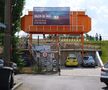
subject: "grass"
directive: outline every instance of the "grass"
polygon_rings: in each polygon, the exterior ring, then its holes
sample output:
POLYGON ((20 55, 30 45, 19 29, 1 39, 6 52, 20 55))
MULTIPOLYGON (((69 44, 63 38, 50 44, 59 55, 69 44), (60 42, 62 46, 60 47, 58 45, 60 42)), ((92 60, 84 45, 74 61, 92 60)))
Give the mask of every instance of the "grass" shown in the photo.
POLYGON ((102 51, 101 60, 102 58, 103 63, 104 63, 108 62, 108 40, 104 41, 100 41, 102 42, 98 41, 85 41, 84 43, 85 45, 90 43, 91 44, 96 46, 100 46, 100 48, 102 51))
POLYGON ((101 59, 102 59, 104 63, 108 62, 108 41, 101 41, 101 48, 102 52, 101 59))
MULTIPOLYGON (((100 41, 102 42, 98 41, 86 41, 84 42, 85 46, 87 44, 89 44, 97 46, 101 46, 102 53, 101 58, 104 63, 108 62, 108 40, 104 41, 100 41)), ((71 40, 73 41, 70 40, 70 42, 81 42, 79 41, 75 41, 71 40)), ((18 52, 20 52, 24 50, 22 49, 23 50, 19 49, 22 50, 18 52)), ((68 40, 67 42, 69 42, 68 40)), ((65 39, 64 40, 65 42, 65 39)), ((3 47, 3 46, 2 45, 2 47, 3 47)))

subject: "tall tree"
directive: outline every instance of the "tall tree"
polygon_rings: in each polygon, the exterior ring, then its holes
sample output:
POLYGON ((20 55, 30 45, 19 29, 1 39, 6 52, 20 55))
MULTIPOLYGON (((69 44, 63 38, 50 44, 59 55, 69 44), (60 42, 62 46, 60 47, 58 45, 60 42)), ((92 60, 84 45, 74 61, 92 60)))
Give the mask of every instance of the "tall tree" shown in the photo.
MULTIPOLYGON (((5 0, 0 0, 0 23, 4 23, 4 10, 5 6, 4 8, 5 4, 5 0)), ((3 40, 4 32, 3 28, 0 27, 0 46, 3 46, 3 40)))
MULTIPOLYGON (((19 57, 18 58, 17 51, 18 38, 19 37, 15 36, 15 33, 19 31, 20 29, 20 18, 22 14, 23 6, 24 6, 25 0, 11 0, 12 4, 11 10, 12 9, 11 15, 12 19, 11 17, 12 21, 12 28, 11 32, 12 30, 11 35, 12 39, 11 37, 12 45, 12 59, 11 57, 12 61, 13 61, 17 62, 19 57)), ((0 22, 4 23, 4 19, 5 13, 4 15, 5 9, 4 10, 5 7, 5 0, 0 0, 0 22)), ((0 41, 3 41, 4 37, 3 39, 4 33, 3 29, 2 32, 0 29, 0 41)))
POLYGON ((18 38, 19 37, 15 36, 15 33, 21 30, 20 27, 21 26, 20 23, 22 13, 23 7, 25 3, 25 0, 12 0, 12 34, 11 32, 12 36, 12 59, 14 62, 18 62, 19 57, 17 53, 18 48, 17 50, 18 44, 18 38))

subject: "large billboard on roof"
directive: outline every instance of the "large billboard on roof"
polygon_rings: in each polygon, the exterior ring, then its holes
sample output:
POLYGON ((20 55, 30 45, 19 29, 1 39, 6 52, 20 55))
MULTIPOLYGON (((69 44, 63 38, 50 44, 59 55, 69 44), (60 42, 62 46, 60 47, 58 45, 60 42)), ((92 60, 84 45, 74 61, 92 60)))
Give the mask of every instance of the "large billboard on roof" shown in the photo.
POLYGON ((33 10, 33 25, 69 25, 70 23, 70 8, 68 7, 34 7, 33 10))

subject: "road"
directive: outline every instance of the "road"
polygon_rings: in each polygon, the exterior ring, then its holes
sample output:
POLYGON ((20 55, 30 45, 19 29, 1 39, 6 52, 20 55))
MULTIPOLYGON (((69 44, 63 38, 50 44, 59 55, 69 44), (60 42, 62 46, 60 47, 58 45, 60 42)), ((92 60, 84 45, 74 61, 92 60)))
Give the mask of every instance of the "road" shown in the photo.
POLYGON ((23 85, 21 86, 17 89, 15 90, 108 90, 108 89, 105 84, 100 82, 100 74, 99 76, 100 69, 83 69, 83 72, 82 69, 75 69, 77 70, 73 69, 75 70, 69 69, 70 70, 66 69, 63 69, 61 75, 61 76, 56 75, 58 74, 50 75, 18 75, 19 78, 23 81, 23 85), (74 74, 71 73, 74 72, 74 74), (89 75, 88 73, 89 71, 89 75), (79 73, 80 72, 82 73, 79 73))

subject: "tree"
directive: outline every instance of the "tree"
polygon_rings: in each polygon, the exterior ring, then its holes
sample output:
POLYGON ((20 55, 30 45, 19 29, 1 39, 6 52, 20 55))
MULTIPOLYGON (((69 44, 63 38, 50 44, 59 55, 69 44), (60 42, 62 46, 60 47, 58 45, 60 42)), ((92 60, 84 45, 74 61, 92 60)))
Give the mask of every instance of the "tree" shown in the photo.
POLYGON ((86 40, 90 41, 94 41, 95 37, 92 36, 88 34, 85 34, 85 36, 86 40))
MULTIPOLYGON (((18 42, 18 38, 19 37, 15 36, 15 33, 19 31, 20 29, 20 18, 22 14, 23 6, 24 6, 25 0, 11 0, 12 4, 11 2, 12 5, 11 10, 12 8, 11 17, 12 15, 11 21, 12 19, 12 30, 11 35, 12 49, 11 47, 12 55, 12 59, 11 57, 12 61, 17 62, 18 62, 19 57, 17 53, 18 49, 17 48, 18 42)), ((4 15, 5 9, 5 0, 0 0, 0 22, 4 23, 5 20, 4 19, 5 13, 4 15)), ((3 47, 4 32, 4 30, 0 30, 0 43, 3 47)))
POLYGON ((20 27, 21 27, 20 22, 22 13, 23 7, 25 3, 25 0, 12 0, 12 34, 11 32, 12 40, 12 61, 16 62, 16 63, 20 61, 18 61, 20 57, 17 52, 18 52, 18 48, 16 47, 18 47, 18 43, 19 37, 14 35, 16 34, 15 33, 21 30, 20 27))
MULTIPOLYGON (((4 10, 5 2, 4 1, 6 0, 0 0, 0 23, 4 23, 4 10)), ((0 28, 0 46, 3 46, 3 40, 4 32, 3 28, 0 28)))

